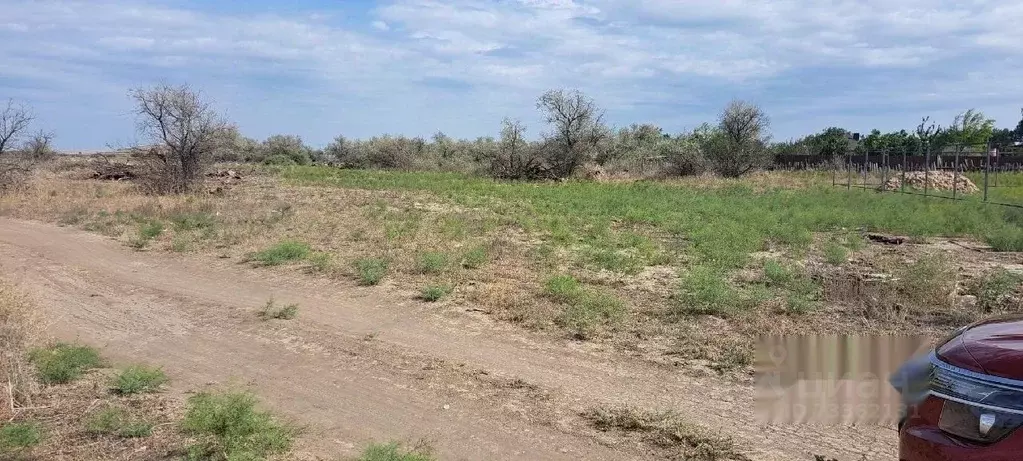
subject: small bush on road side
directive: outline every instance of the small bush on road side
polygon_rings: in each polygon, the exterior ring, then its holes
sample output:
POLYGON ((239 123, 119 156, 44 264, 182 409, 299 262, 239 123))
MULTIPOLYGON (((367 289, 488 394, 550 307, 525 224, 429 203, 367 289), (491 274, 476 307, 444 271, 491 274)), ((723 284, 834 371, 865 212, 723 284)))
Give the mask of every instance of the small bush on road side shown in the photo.
POLYGON ((257 409, 257 400, 252 394, 239 392, 211 393, 204 392, 188 398, 186 414, 182 423, 182 429, 198 441, 188 449, 188 460, 230 461, 235 460, 259 460, 287 452, 291 447, 296 430, 275 420, 271 414, 257 409))
POLYGON ((162 385, 166 383, 168 379, 166 375, 161 369, 148 367, 139 365, 135 365, 122 370, 112 379, 111 386, 115 393, 125 395, 141 393, 150 393, 157 392, 162 385))
POLYGON ((448 285, 435 285, 426 287, 422 290, 421 297, 424 301, 431 302, 436 302, 451 293, 452 287, 448 285))
POLYGON ((265 250, 251 254, 248 259, 264 266, 275 266, 297 261, 301 260, 307 257, 312 251, 310 246, 304 242, 290 241, 283 241, 265 250))
POLYGON ((269 299, 262 310, 259 315, 265 320, 277 319, 282 320, 291 320, 297 317, 298 309, 298 304, 291 304, 281 307, 277 307, 274 299, 269 299))
POLYGON ((362 258, 355 261, 355 267, 359 281, 361 285, 371 286, 376 285, 381 281, 386 274, 388 269, 388 264, 386 260, 379 258, 362 258))
POLYGON ((424 446, 418 446, 411 449, 405 449, 397 442, 383 444, 379 443, 371 444, 365 448, 360 456, 353 461, 433 461, 437 459, 432 456, 428 447, 424 446))
POLYGON ((73 345, 60 343, 52 347, 33 351, 30 356, 38 371, 40 380, 46 384, 60 384, 74 381, 87 371, 102 366, 102 361, 97 351, 87 346, 73 345))

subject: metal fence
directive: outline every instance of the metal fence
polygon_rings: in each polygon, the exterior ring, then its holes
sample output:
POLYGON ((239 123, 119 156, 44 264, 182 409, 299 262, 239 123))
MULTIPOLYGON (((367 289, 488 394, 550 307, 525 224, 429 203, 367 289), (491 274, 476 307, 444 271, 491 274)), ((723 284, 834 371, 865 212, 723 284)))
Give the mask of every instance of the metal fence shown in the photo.
MULTIPOLYGON (((872 189, 881 192, 891 192, 954 200, 968 200, 998 205, 1023 208, 1023 148, 993 148, 987 145, 973 146, 956 145, 933 151, 926 147, 917 152, 902 150, 869 151, 857 153, 849 152, 826 159, 816 159, 817 165, 822 166, 821 162, 827 163, 832 175, 832 184, 837 187, 872 189)), ((809 159, 801 160, 792 156, 782 159, 796 165, 811 163, 809 159)))

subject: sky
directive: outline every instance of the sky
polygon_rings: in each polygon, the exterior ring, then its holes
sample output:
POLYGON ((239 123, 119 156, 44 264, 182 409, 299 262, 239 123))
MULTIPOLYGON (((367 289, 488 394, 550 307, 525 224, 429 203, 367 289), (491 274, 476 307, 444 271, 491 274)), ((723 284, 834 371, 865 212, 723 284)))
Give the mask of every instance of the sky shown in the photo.
POLYGON ((837 125, 853 131, 913 129, 925 115, 942 124, 950 123, 955 114, 974 107, 997 121, 999 127, 1015 127, 1023 104, 1023 2, 919 0, 392 0, 376 2, 339 0, 165 0, 98 0, 84 1, 0 0, 0 99, 12 98, 34 108, 34 128, 55 132, 58 148, 87 150, 132 143, 136 135, 128 89, 162 83, 187 84, 201 92, 246 135, 259 139, 278 133, 299 135, 312 146, 323 146, 337 135, 361 138, 388 133, 427 137, 439 131, 455 137, 497 136, 503 117, 523 120, 534 137, 546 130, 534 103, 546 89, 580 89, 605 109, 609 124, 655 123, 673 134, 713 120, 728 101, 738 98, 759 104, 771 119, 774 140, 787 140, 837 125))

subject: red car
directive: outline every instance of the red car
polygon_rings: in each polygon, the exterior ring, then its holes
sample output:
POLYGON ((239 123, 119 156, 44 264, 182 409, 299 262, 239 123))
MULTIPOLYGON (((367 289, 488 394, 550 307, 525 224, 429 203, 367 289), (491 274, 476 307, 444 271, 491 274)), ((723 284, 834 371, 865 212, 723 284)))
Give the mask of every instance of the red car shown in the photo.
POLYGON ((910 378, 903 377, 902 383, 917 381, 916 399, 911 385, 901 389, 908 404, 905 415, 899 425, 900 443, 900 461, 1023 461, 1023 430, 1018 430, 1023 424, 1023 316, 997 318, 976 323, 963 328, 941 343, 926 357, 918 359, 910 378))

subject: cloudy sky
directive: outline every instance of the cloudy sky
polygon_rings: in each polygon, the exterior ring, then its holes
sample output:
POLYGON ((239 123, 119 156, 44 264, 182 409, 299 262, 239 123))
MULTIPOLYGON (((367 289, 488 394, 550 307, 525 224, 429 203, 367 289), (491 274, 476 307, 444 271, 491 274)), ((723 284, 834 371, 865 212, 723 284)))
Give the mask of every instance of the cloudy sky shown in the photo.
POLYGON ((133 128, 128 88, 161 82, 189 84, 204 91, 249 136, 261 138, 274 133, 298 134, 314 145, 323 145, 338 133, 357 138, 386 133, 427 136, 439 130, 458 138, 497 134, 502 117, 522 118, 534 135, 542 130, 534 101, 547 88, 578 88, 596 99, 614 125, 651 121, 674 133, 712 119, 729 99, 740 98, 758 102, 772 118, 774 139, 787 139, 834 125, 855 130, 913 128, 924 114, 946 124, 956 113, 973 106, 998 120, 998 126, 1015 126, 1023 100, 1023 1, 917 0, 392 0, 376 2, 345 0, 166 0, 100 0, 90 1, 0 0, 0 98, 14 98, 34 106, 38 127, 54 131, 61 149, 91 149, 132 140, 133 128))

